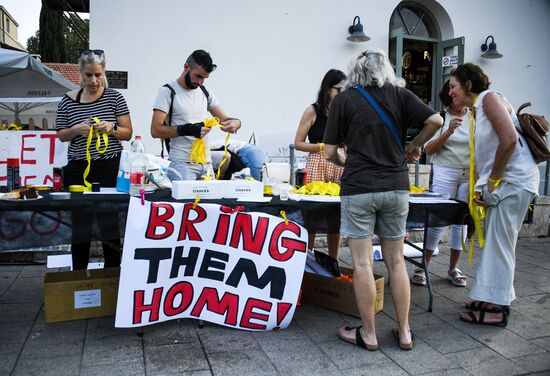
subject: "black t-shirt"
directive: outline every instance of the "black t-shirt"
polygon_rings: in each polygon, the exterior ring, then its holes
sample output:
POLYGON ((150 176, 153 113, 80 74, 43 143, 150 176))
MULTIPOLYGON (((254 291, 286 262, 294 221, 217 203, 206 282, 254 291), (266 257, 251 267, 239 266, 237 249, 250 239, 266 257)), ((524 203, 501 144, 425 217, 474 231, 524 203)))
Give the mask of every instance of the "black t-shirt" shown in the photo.
MULTIPOLYGON (((344 172, 341 179, 341 196, 373 192, 378 192, 409 189, 408 169, 404 159, 403 152, 397 144, 390 131, 374 109, 357 90, 350 88, 336 96, 330 108, 324 139, 325 144, 338 145, 342 143, 346 146, 347 155, 344 172)), ((423 123, 436 112, 421 101, 417 96, 407 89, 386 84, 383 88, 373 87, 366 88, 398 129, 402 140, 406 140, 407 128, 423 123)))

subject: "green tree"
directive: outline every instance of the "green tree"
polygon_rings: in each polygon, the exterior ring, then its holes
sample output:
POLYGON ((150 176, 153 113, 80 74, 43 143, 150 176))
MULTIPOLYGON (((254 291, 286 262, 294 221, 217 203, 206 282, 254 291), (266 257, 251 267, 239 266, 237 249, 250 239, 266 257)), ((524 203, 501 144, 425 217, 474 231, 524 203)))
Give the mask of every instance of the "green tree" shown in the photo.
POLYGON ((61 63, 66 62, 65 53, 64 21, 62 12, 50 9, 44 2, 41 9, 39 24, 39 51, 42 61, 49 62, 61 63))
MULTIPOLYGON (((81 18, 74 14, 69 14, 69 20, 63 18, 64 32, 64 53, 65 59, 62 61, 54 61, 46 60, 43 56, 41 60, 46 62, 77 63, 82 50, 88 48, 89 20, 87 19, 82 20, 81 18)), ((35 36, 28 38, 27 43, 27 49, 30 54, 41 54, 40 43, 40 30, 36 32, 35 36)))
POLYGON ((88 48, 89 23, 89 19, 82 20, 77 15, 71 14, 69 16, 70 22, 65 21, 65 50, 66 62, 71 63, 77 63, 82 50, 88 48))

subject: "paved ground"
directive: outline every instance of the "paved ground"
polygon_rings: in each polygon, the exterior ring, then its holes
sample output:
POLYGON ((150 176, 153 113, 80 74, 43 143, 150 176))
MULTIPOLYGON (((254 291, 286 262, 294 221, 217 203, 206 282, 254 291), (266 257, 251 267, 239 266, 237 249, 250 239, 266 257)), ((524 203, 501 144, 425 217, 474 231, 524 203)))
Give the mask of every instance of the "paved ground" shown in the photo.
MULTIPOLYGON (((395 317, 390 297, 386 289, 384 310, 377 315, 378 336, 381 347, 378 352, 367 352, 339 340, 336 335, 337 328, 345 324, 358 324, 358 319, 310 305, 299 307, 292 324, 287 330, 263 333, 239 331, 210 324, 199 330, 196 321, 186 320, 168 322, 136 330, 113 329, 114 318, 92 319, 46 325, 43 320, 43 278, 46 266, 0 265, 0 375, 294 375, 471 375, 550 374, 550 238, 520 240, 517 253, 516 289, 518 298, 513 304, 511 320, 507 328, 475 326, 458 321, 460 306, 467 297, 468 289, 452 287, 445 278, 448 260, 448 248, 443 244, 441 254, 435 258, 431 267, 435 293, 435 304, 433 313, 427 313, 427 289, 415 285, 412 289, 411 325, 417 337, 415 348, 408 353, 399 349, 391 335, 395 317)), ((474 268, 463 260, 462 269, 471 278, 474 268)), ((350 263, 349 249, 342 248, 342 261, 350 263)), ((386 275, 385 267, 377 261, 375 272, 386 275)))

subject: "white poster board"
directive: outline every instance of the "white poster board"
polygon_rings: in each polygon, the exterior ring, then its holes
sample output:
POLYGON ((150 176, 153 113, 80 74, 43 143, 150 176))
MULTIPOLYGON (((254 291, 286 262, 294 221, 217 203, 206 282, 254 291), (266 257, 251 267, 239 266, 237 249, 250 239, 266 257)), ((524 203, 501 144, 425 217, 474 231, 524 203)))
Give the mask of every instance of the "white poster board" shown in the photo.
POLYGON ((19 173, 21 186, 32 185, 44 185, 53 186, 53 180, 52 176, 54 167, 61 167, 67 164, 67 157, 68 143, 64 143, 59 140, 55 131, 0 131, 0 185, 7 185, 6 168, 6 158, 19 158, 19 173))
POLYGON ((291 221, 285 222, 282 218, 260 213, 246 213, 216 204, 199 204, 194 207, 193 203, 143 202, 137 198, 131 198, 128 213, 118 295, 115 327, 137 327, 179 318, 194 318, 244 330, 269 330, 286 328, 291 322, 296 306, 305 266, 308 233, 306 229, 291 221))

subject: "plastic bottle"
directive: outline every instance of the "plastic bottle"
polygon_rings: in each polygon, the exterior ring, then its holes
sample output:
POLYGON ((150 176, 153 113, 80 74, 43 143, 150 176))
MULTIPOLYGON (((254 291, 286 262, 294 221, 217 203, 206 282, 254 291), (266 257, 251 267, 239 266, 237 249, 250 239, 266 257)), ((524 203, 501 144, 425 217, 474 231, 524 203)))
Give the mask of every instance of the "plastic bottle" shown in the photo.
POLYGON ((140 196, 140 191, 145 188, 146 162, 145 152, 143 143, 141 141, 141 136, 136 136, 134 141, 131 146, 131 155, 130 178, 130 190, 129 192, 131 196, 140 196))
POLYGON ((17 158, 7 158, 7 187, 8 191, 12 191, 18 188, 19 188, 19 159, 17 158))

